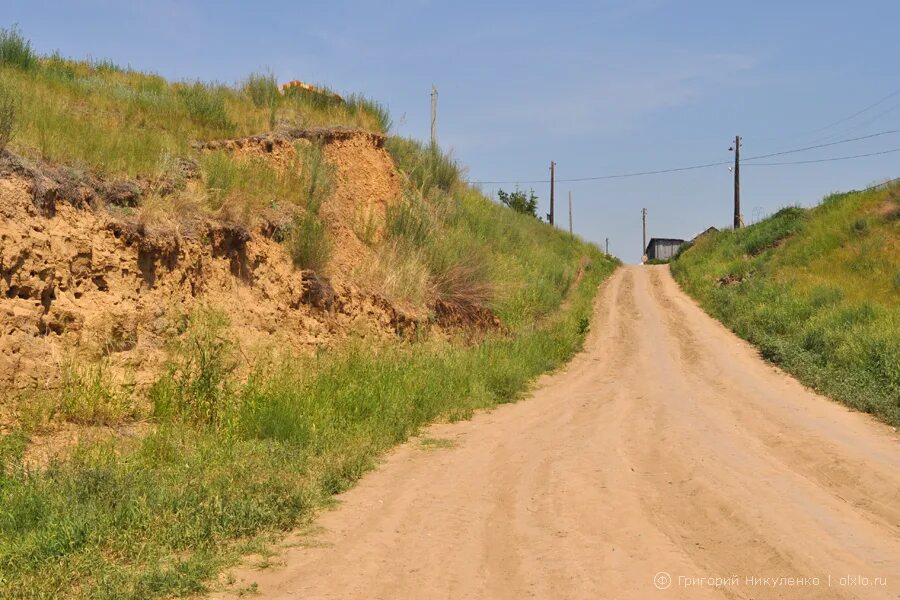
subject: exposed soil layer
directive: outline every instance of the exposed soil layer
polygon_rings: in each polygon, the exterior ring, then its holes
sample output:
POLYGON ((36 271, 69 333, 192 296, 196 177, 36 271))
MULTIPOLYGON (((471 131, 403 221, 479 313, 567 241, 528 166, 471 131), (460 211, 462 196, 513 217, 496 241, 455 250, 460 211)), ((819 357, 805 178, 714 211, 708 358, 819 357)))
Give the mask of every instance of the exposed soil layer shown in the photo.
POLYGON ((292 535, 267 569, 241 568, 233 571, 235 591, 256 583, 261 597, 322 599, 391 598, 593 599, 692 598, 797 599, 817 598, 896 599, 900 590, 900 438, 888 427, 814 393, 760 359, 755 350, 712 319, 678 289, 666 267, 637 266, 621 268, 601 290, 585 350, 562 371, 544 378, 531 399, 480 414, 467 423, 436 425, 427 432, 429 444, 413 441, 396 450, 308 531, 292 535))
MULTIPOLYGON (((130 207, 138 202, 145 182, 112 182, 60 168, 31 164, 8 154, 0 158, 0 278, 0 388, 53 385, 61 364, 73 355, 107 356, 114 367, 130 371, 140 385, 154 377, 164 356, 164 341, 174 333, 175 319, 199 306, 214 306, 226 312, 245 351, 260 347, 289 352, 327 344, 350 334, 391 338, 407 335, 419 326, 419 320, 401 311, 376 294, 361 290, 344 278, 342 264, 335 266, 336 277, 296 270, 280 243, 235 225, 197 218, 178 228, 154 228, 131 218, 118 217, 97 207, 107 203, 130 207)), ((382 206, 399 187, 393 165, 377 140, 368 134, 344 133, 331 138, 334 147, 326 146, 326 155, 337 164, 338 182, 333 203, 334 219, 338 221, 353 202, 382 206)), ((355 247, 345 238, 337 246, 349 262, 355 247)))

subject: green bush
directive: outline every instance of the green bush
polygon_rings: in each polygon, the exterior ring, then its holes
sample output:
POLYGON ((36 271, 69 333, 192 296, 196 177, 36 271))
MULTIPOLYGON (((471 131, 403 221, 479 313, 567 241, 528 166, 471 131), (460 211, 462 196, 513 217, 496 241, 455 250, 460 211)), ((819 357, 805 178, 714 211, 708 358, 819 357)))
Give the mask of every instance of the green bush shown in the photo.
POLYGON ((510 194, 501 189, 498 192, 498 197, 502 204, 519 213, 538 218, 537 213, 538 199, 533 190, 528 193, 517 189, 510 194))

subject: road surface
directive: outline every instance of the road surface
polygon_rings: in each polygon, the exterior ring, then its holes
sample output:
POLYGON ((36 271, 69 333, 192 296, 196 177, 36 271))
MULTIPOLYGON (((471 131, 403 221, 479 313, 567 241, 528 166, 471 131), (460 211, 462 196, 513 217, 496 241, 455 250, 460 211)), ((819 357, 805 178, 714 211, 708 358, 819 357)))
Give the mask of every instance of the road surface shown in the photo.
POLYGON ((470 422, 433 426, 426 434, 427 444, 417 439, 391 453, 382 466, 341 497, 337 508, 320 515, 317 534, 296 534, 267 570, 244 567, 235 571, 239 587, 255 582, 263 598, 345 599, 702 598, 900 598, 900 436, 890 428, 813 393, 758 358, 754 350, 708 316, 680 291, 666 267, 622 267, 601 289, 586 349, 562 371, 542 378, 531 398, 478 415, 470 422))

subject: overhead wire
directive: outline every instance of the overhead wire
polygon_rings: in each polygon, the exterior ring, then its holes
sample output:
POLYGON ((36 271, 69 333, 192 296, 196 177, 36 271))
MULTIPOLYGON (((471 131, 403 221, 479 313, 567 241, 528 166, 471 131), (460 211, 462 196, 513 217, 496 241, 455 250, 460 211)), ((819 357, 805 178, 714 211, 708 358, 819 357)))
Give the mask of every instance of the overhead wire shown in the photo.
MULTIPOLYGON (((569 178, 555 178, 555 182, 564 183, 582 182, 626 178, 680 172, 729 165, 734 161, 728 160, 673 168, 603 175, 587 177, 569 178)), ((808 151, 882 136, 891 134, 900 133, 900 129, 893 129, 872 134, 794 149, 743 158, 741 164, 765 166, 772 166, 778 164, 792 164, 790 162, 774 163, 761 163, 745 162, 808 151)), ((531 184, 550 183, 550 179, 539 179, 541 180, 472 181, 468 182, 475 185, 508 184, 531 184)), ((823 159, 818 161, 798 161, 793 164, 807 164, 811 162, 826 162, 833 159, 823 159)), ((869 155, 862 155, 851 157, 873 156, 879 153, 874 153, 869 155)), ((833 160, 845 160, 845 158, 839 157, 833 160)))

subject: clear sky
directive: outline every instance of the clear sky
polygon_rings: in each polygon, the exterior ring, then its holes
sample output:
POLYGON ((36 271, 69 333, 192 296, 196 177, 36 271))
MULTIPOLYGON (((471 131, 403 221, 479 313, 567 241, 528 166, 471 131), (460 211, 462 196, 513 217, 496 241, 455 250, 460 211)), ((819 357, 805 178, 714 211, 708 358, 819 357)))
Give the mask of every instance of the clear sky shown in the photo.
MULTIPOLYGON (((471 181, 545 181, 550 160, 556 161, 558 179, 600 176, 731 160, 728 149, 735 134, 744 136, 744 157, 900 128, 900 93, 853 119, 822 129, 899 90, 900 1, 807 1, 603 0, 592 2, 344 2, 284 2, 69 1, 3 0, 0 25, 17 24, 39 51, 105 59, 172 78, 237 82, 253 71, 271 69, 279 78, 323 83, 343 92, 360 91, 385 103, 393 113, 396 133, 422 139, 429 137, 430 86, 439 88, 438 138, 466 168, 471 181)), ((733 176, 722 166, 673 174, 557 184, 558 223, 566 224, 566 193, 573 192, 576 233, 601 244, 608 236, 611 251, 630 263, 638 260, 641 248, 640 208, 647 207, 650 236, 687 238, 711 225, 731 224, 733 176)), ((900 175, 900 152, 853 160, 802 165, 742 167, 743 212, 748 222, 788 204, 813 205, 829 192, 857 188, 900 175)), ((900 148, 900 133, 759 161, 812 160, 900 148)), ((539 183, 522 185, 534 188, 546 213, 550 186, 539 183)), ((487 194, 516 184, 483 185, 487 194)))

